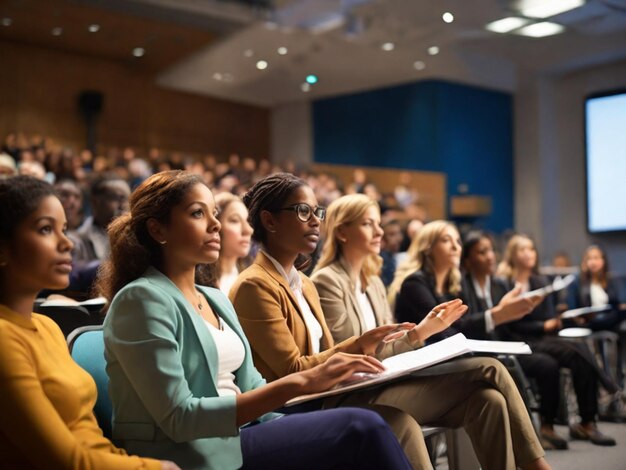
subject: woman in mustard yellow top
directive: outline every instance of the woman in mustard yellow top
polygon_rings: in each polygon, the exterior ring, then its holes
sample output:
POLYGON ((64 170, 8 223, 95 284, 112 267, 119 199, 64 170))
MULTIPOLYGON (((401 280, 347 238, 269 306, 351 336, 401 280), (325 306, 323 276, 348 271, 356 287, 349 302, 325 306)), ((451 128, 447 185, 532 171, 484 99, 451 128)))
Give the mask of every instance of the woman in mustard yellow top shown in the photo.
POLYGON ((20 176, 0 181, 0 447, 0 469, 152 469, 179 470, 178 466, 171 462, 128 456, 124 450, 117 448, 103 436, 92 411, 96 398, 96 387, 93 379, 72 360, 62 333, 56 324, 47 317, 32 313, 32 306, 38 292, 44 288, 59 289, 67 286, 71 269, 71 241, 65 236, 66 220, 64 211, 51 186, 30 177, 20 176))

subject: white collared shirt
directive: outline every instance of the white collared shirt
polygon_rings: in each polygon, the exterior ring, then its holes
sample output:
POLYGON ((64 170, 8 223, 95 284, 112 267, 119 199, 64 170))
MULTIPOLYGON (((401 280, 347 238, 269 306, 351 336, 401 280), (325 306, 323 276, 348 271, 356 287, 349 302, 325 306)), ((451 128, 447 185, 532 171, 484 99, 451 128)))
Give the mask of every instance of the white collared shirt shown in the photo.
POLYGON ((366 293, 362 291, 361 279, 357 278, 356 281, 356 285, 355 294, 365 329, 364 329, 363 333, 377 327, 376 318, 372 306, 368 297, 366 293))
POLYGON ((277 270, 287 281, 293 294, 296 298, 301 311, 313 348, 313 353, 319 353, 321 346, 321 340, 323 332, 321 325, 315 317, 310 307, 303 294, 303 289, 302 280, 297 270, 292 265, 290 272, 286 273, 284 269, 277 260, 276 260, 263 249, 261 250, 273 264, 277 270))
POLYGON ((590 286, 590 292, 591 306, 601 306, 609 304, 609 296, 601 285, 601 284, 592 282, 590 286))
POLYGON ((234 284, 238 277, 239 272, 236 266, 234 266, 232 271, 228 273, 223 273, 219 280, 219 289, 228 297, 230 290, 234 284))
POLYGON ((490 333, 494 331, 495 327, 491 310, 493 303, 491 295, 491 280, 490 276, 487 276, 484 288, 480 285, 478 281, 471 275, 472 283, 478 298, 483 299, 488 309, 485 312, 485 328, 487 333, 490 333))

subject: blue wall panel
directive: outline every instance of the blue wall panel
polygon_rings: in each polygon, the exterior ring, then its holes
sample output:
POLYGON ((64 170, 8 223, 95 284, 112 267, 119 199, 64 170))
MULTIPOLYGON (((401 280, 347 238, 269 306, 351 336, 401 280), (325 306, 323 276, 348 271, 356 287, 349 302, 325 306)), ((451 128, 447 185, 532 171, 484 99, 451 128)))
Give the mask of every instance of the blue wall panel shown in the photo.
POLYGON ((425 81, 412 84, 316 101, 313 105, 313 124, 314 158, 316 162, 445 172, 448 177, 448 195, 456 195, 458 184, 468 184, 470 194, 492 196, 493 210, 491 216, 476 221, 478 225, 491 230, 500 231, 513 227, 513 189, 512 100, 509 94, 440 81, 425 81))

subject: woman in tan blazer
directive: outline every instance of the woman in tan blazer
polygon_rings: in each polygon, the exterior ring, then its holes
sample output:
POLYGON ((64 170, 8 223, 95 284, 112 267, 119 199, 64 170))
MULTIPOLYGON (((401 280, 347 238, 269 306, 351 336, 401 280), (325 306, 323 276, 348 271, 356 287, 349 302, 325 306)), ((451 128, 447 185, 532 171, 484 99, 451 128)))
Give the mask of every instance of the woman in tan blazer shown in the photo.
POLYGON ((333 202, 328 208, 324 225, 324 243, 320 259, 311 278, 315 285, 319 294, 325 319, 335 341, 339 342, 352 336, 359 336, 373 327, 393 323, 394 319, 387 301, 385 288, 378 274, 381 264, 380 252, 383 231, 380 225, 380 212, 375 201, 364 195, 356 194, 344 196, 333 202))
MULTIPOLYGON (((242 272, 231 290, 230 295, 244 330, 252 346, 255 365, 268 381, 322 363, 335 354, 375 354, 381 341, 395 329, 394 325, 382 326, 335 344, 323 316, 319 296, 311 280, 296 270, 300 256, 314 251, 319 239, 320 221, 324 219, 325 209, 319 206, 312 190, 304 181, 289 174, 283 173, 269 176, 258 182, 244 197, 254 231, 253 237, 262 244, 262 250, 251 267, 242 272)), ((521 398, 508 372, 498 361, 487 358, 470 358, 450 362, 433 369, 432 373, 360 392, 344 394, 326 401, 323 406, 378 406, 385 410, 394 409, 410 414, 419 424, 433 424, 451 427, 464 427, 470 436, 479 461, 484 469, 545 469, 549 468, 521 398)), ((425 339, 446 327, 467 310, 460 301, 451 301, 436 307, 424 321, 409 330, 403 339, 418 348, 425 339)), ((413 440, 419 440, 419 456, 415 457, 407 449, 407 442, 401 442, 416 468, 431 468, 420 431, 413 430, 413 440)))

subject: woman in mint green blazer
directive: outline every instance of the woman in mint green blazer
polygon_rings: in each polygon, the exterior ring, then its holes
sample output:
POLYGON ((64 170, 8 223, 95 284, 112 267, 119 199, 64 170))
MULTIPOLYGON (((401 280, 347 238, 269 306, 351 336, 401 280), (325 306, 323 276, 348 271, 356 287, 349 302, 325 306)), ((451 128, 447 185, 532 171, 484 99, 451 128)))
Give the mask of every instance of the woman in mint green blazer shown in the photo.
POLYGON ((216 262, 219 251, 219 223, 212 194, 199 177, 185 172, 173 171, 154 175, 137 188, 130 198, 130 214, 119 217, 110 225, 111 258, 103 267, 99 282, 102 293, 112 300, 104 325, 105 352, 114 412, 113 438, 128 450, 145 455, 175 460, 183 469, 288 468, 411 468, 396 438, 379 416, 370 411, 353 409, 322 411, 281 417, 270 412, 295 396, 326 390, 357 372, 378 372, 383 366, 371 357, 344 354, 320 366, 267 384, 252 364, 250 348, 231 304, 219 290, 194 285, 195 264, 216 262))

